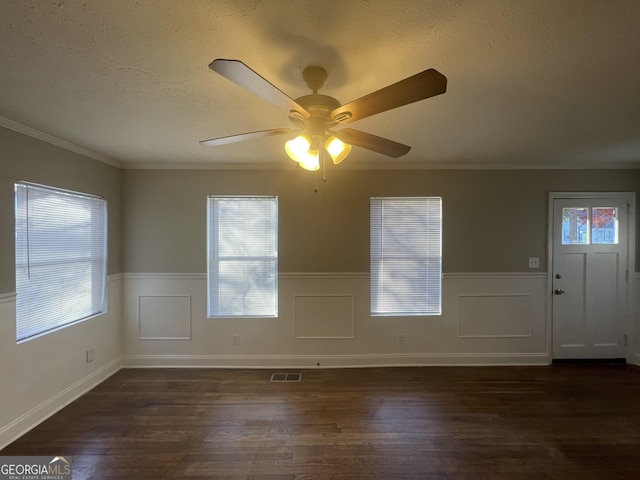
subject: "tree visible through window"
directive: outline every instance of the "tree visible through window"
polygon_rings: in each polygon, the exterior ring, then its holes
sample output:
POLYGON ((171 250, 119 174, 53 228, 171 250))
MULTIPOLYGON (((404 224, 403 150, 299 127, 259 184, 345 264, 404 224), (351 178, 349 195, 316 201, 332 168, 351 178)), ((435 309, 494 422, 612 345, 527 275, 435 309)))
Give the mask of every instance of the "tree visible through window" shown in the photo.
POLYGON ((17 340, 20 341, 96 315, 106 311, 106 236, 107 224, 106 201, 98 197, 21 182, 15 185, 16 269, 16 314, 17 340))
POLYGON ((211 196, 208 200, 208 317, 277 316, 277 259, 277 197, 227 197, 211 196))
POLYGON ((618 244, 618 227, 617 208, 613 207, 571 207, 562 209, 562 245, 618 244))
POLYGON ((412 315, 441 315, 441 282, 442 270, 441 227, 442 221, 441 198, 437 197, 385 197, 371 198, 370 209, 370 223, 371 315, 407 316, 412 315))

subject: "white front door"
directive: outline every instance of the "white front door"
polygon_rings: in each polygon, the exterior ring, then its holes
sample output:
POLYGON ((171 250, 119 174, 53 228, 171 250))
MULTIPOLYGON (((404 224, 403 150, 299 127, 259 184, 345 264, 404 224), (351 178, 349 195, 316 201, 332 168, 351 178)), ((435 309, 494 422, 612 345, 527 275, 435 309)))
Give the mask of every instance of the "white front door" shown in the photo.
POLYGON ((552 339, 553 359, 591 359, 622 358, 626 357, 625 344, 628 238, 628 208, 626 199, 612 195, 612 198, 553 198, 552 307, 552 339))

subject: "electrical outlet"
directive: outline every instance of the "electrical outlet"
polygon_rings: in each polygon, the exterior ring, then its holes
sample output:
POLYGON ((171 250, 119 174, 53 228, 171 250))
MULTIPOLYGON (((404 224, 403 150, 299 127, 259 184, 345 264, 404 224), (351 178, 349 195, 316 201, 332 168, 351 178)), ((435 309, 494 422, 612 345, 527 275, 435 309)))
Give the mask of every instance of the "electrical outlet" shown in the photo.
POLYGON ((399 333, 397 336, 397 343, 401 345, 407 344, 406 343, 406 335, 403 333, 399 333))
POLYGON ((528 261, 529 267, 530 269, 539 268, 540 268, 540 261, 539 257, 529 257, 528 261))
POLYGON ((240 337, 238 334, 234 334, 233 336, 232 334, 232 346, 240 346, 240 337))
POLYGON ((93 348, 86 351, 86 363, 90 363, 94 361, 95 355, 95 348, 94 350, 93 348))

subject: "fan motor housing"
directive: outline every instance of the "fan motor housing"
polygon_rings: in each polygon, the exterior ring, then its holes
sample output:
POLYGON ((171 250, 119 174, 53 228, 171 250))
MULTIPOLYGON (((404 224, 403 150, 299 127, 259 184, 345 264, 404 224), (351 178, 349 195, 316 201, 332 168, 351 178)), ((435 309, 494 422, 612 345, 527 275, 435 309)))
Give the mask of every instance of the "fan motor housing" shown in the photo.
POLYGON ((342 105, 334 98, 326 95, 316 94, 312 94, 297 98, 295 101, 312 115, 317 114, 318 116, 322 116, 326 115, 328 117, 330 112, 342 105))
POLYGON ((314 135, 322 135, 327 127, 331 127, 331 122, 330 113, 337 108, 340 107, 340 103, 334 98, 329 96, 317 94, 313 94, 297 98, 295 101, 307 111, 312 116, 306 122, 307 128, 310 134, 314 135))

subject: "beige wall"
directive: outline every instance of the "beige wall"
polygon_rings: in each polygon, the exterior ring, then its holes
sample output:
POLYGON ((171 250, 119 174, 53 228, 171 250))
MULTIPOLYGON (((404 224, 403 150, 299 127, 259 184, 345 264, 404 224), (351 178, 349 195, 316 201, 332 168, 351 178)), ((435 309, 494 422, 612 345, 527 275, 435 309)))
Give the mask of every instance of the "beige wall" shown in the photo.
POLYGON ((547 364, 550 360, 550 326, 546 264, 548 200, 550 191, 638 191, 639 173, 635 171, 470 171, 454 170, 418 171, 355 171, 337 167, 329 170, 327 184, 318 181, 319 193, 314 193, 314 174, 302 171, 236 171, 124 170, 123 195, 124 268, 122 312, 125 366, 289 367, 296 368, 388 365, 547 364), (444 263, 442 315, 430 317, 374 317, 369 314, 369 200, 370 196, 433 195, 443 196, 443 245, 444 263), (206 199, 208 194, 271 195, 279 196, 279 263, 278 316, 274 318, 206 318, 206 199), (531 270, 527 268, 530 255, 540 257, 542 269, 531 270), (305 309, 304 299, 314 299, 314 310, 305 309), (396 339, 401 333, 408 340, 402 345, 396 339))
MULTIPOLYGON (((319 176, 305 171, 121 170, 0 127, 0 380, 8 395, 0 395, 0 448, 117 370, 123 365, 276 366, 311 366, 546 363, 548 359, 547 287, 545 283, 548 191, 640 191, 640 171, 547 171, 467 171, 459 170, 411 171, 354 171, 338 167, 330 168, 326 185, 319 176), (14 182, 19 179, 100 195, 107 199, 109 208, 109 312, 76 325, 17 345, 15 338, 14 182), (280 315, 272 319, 208 319, 204 310, 206 299, 206 197, 210 194, 278 195, 279 199, 280 315), (436 195, 444 197, 444 253, 443 316, 433 317, 380 318, 369 315, 369 197, 397 195, 436 195), (340 311, 342 324, 330 324, 314 338, 307 338, 309 329, 315 330, 297 304, 302 295, 326 301, 352 299, 354 308, 340 311), (526 267, 529 256, 540 256, 542 268, 534 272, 526 267), (168 313, 159 308, 169 301, 180 307, 168 313), (86 350, 95 350, 95 361, 86 363, 86 350), (151 330, 153 339, 145 338, 140 325, 151 330), (241 346, 233 346, 232 335, 240 335, 241 346), (406 335, 406 344, 398 345, 397 334, 406 335), (482 311, 483 301, 495 302, 482 311)), ((640 362, 640 342, 635 342, 635 359, 640 362)), ((636 314, 636 339, 640 333, 636 314)))
POLYGON ((119 369, 122 350, 121 305, 121 281, 115 274, 108 283, 108 312, 77 324, 19 344, 16 343, 15 259, 14 236, 14 182, 18 179, 100 195, 107 199, 109 215, 109 274, 121 273, 121 230, 120 226, 121 196, 121 170, 9 130, 0 128, 0 283, 0 383, 2 387, 0 398, 0 448, 119 369), (90 363, 86 361, 86 350, 93 350, 96 358, 90 363))
POLYGON ((121 202, 121 170, 41 141, 4 128, 0 128, 0 143, 2 147, 0 155, 0 293, 15 292, 14 184, 17 179, 98 195, 107 199, 109 216, 108 233, 108 272, 112 274, 121 272, 121 231, 120 224, 121 202))
POLYGON ((327 183, 322 183, 318 174, 319 193, 314 193, 314 174, 304 171, 124 170, 124 272, 200 273, 206 271, 206 198, 208 194, 275 195, 279 196, 279 271, 284 272, 369 272, 369 197, 374 196, 434 195, 443 197, 443 272, 528 272, 528 256, 540 257, 543 272, 546 268, 547 220, 548 191, 637 191, 640 184, 639 171, 523 170, 503 171, 424 170, 412 171, 355 171, 336 167, 329 170, 327 183))

